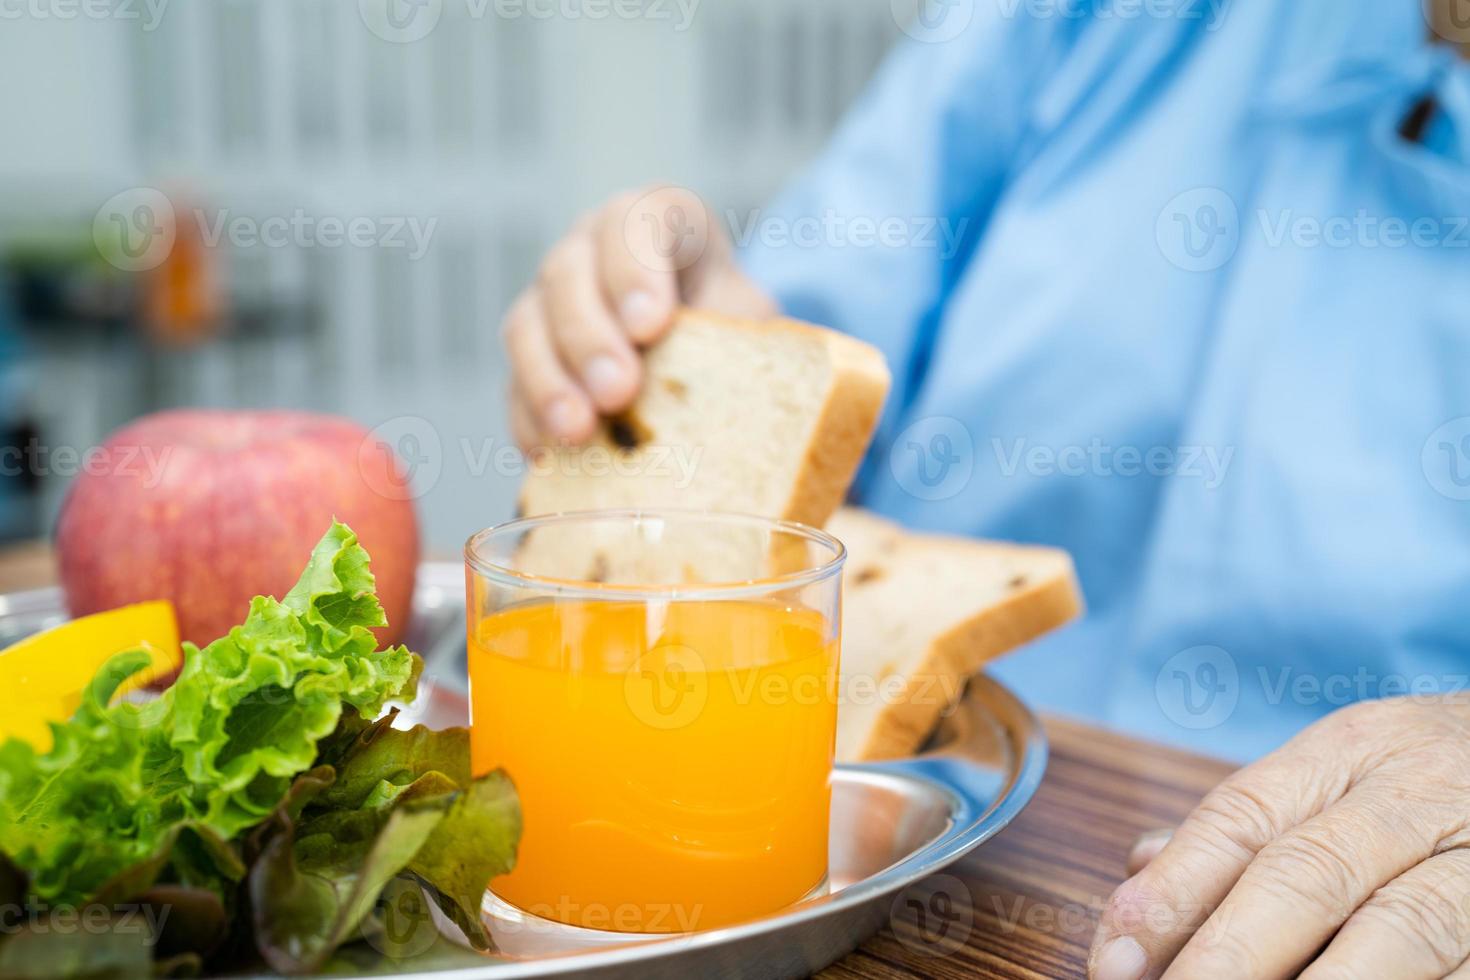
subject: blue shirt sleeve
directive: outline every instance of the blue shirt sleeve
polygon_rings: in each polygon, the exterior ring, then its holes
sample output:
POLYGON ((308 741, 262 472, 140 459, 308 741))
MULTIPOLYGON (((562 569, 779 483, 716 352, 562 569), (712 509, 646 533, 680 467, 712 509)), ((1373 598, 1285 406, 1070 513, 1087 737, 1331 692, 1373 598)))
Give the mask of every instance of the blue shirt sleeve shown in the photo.
POLYGON ((897 47, 816 163, 771 207, 735 235, 747 270, 774 296, 787 314, 833 327, 873 343, 883 351, 895 373, 888 423, 905 400, 909 379, 920 373, 938 311, 980 238, 1006 178, 1023 148, 1033 87, 1059 55, 1062 20, 1005 15, 1005 3, 974 2, 973 19, 954 39, 936 42, 908 39, 897 47))

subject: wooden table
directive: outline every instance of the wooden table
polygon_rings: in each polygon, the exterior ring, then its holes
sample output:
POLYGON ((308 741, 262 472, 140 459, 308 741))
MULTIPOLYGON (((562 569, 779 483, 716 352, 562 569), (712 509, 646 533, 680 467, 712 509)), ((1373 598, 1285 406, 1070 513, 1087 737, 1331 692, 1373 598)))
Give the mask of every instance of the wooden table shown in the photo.
POLYGON ((0 547, 0 593, 40 587, 52 584, 56 576, 53 557, 50 549, 45 544, 37 542, 0 547))
MULTIPOLYGON (((1053 717, 1044 720, 1051 740, 1050 766, 1035 799, 1010 827, 913 896, 927 900, 943 893, 945 905, 928 904, 946 913, 942 925, 921 929, 918 917, 926 902, 900 902, 891 926, 819 976, 831 980, 842 978, 1084 978, 1088 950, 1102 904, 1121 880, 1127 851, 1141 832, 1176 824, 1231 768, 1227 764, 1124 737, 1087 725, 1053 717)), ((42 545, 0 549, 0 591, 39 587, 55 580, 50 555, 42 545)))
POLYGON ((938 879, 914 895, 920 901, 895 904, 904 911, 879 935, 819 976, 828 980, 843 978, 1085 978, 1088 951, 1102 905, 1124 876, 1125 857, 1137 837, 1147 830, 1176 825, 1232 767, 1228 764, 1125 737, 1085 724, 1048 716, 1044 721, 1052 747, 1047 773, 1033 801, 1010 827, 946 872, 950 880, 938 879), (950 910, 946 926, 931 918, 923 931, 917 918, 923 908, 950 910), (943 894, 946 905, 937 905, 930 899, 943 894))

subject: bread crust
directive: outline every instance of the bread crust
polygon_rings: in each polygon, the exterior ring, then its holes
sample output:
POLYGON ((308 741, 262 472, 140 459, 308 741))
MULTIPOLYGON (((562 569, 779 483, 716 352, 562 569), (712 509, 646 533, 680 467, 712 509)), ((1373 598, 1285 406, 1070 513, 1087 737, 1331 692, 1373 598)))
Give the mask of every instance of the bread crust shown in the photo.
POLYGON ((1031 583, 933 639, 918 669, 907 674, 900 694, 884 706, 851 761, 875 761, 909 756, 918 750, 953 705, 933 698, 935 688, 962 691, 966 680, 988 662, 1082 615, 1085 606, 1069 555, 1048 548, 1065 561, 1065 573, 1040 582, 1031 583))
MULTIPOLYGON (((784 518, 820 528, 842 503, 871 440, 891 384, 891 376, 882 354, 876 348, 843 335, 827 333, 825 339, 836 375, 820 415, 808 437, 803 465, 784 514, 784 518)), ((786 326, 812 329, 798 321, 786 320, 786 326)))

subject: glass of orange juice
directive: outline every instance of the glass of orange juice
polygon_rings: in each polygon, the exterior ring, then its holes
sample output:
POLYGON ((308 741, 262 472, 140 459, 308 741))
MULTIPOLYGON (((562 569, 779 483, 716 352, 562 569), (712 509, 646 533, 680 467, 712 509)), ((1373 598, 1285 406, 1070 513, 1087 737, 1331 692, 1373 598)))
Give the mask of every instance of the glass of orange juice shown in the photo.
POLYGON ((475 534, 466 545, 472 763, 477 773, 503 766, 517 785, 525 823, 515 870, 490 882, 491 893, 522 912, 569 926, 621 933, 677 933, 728 925, 776 911, 826 887, 830 786, 835 736, 842 545, 828 534, 800 525, 737 515, 626 511, 567 514, 516 521, 475 534))

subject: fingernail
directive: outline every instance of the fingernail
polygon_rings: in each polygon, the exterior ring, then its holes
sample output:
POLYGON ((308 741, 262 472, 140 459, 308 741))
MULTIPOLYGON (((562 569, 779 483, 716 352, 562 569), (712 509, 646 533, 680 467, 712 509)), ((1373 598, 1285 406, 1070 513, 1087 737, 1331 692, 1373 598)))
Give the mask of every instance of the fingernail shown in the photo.
POLYGON ((1172 836, 1172 830, 1160 830, 1143 833, 1135 843, 1127 856, 1126 865, 1130 874, 1140 870, 1155 858, 1168 843, 1172 836))
POLYGON ((658 302, 648 291, 636 290, 624 297, 620 307, 620 316, 631 335, 638 339, 645 338, 662 325, 665 315, 658 302))
POLYGON ((572 438, 578 434, 584 419, 584 411, 572 398, 564 396, 555 399, 546 408, 545 419, 548 426, 556 436, 563 438, 572 438))
POLYGON ((625 396, 629 378, 628 370, 614 356, 604 354, 593 357, 584 366, 583 379, 590 393, 598 404, 605 408, 614 407, 625 396))
POLYGON ((1124 936, 1112 939, 1103 946, 1093 963, 1092 976, 1093 980, 1142 980, 1148 968, 1147 959, 1143 949, 1133 938, 1124 936))

